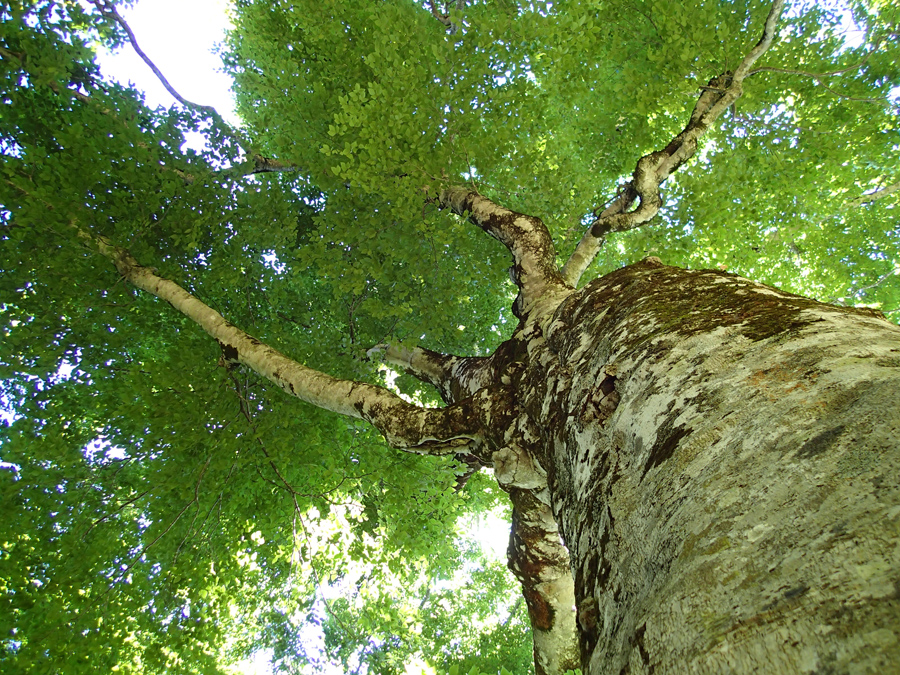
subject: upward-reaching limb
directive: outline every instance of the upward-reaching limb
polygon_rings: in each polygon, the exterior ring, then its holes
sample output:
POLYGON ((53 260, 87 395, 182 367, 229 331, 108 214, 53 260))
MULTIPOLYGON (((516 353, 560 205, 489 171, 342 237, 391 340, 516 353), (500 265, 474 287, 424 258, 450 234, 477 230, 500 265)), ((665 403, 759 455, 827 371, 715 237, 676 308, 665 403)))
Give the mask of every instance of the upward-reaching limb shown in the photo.
POLYGON ((631 180, 610 207, 603 211, 591 225, 562 270, 562 277, 567 284, 575 286, 585 270, 592 261, 610 232, 623 231, 635 228, 648 221, 658 212, 662 204, 659 187, 667 178, 695 153, 699 138, 709 129, 713 122, 742 95, 742 81, 748 76, 753 65, 770 46, 774 38, 776 25, 783 8, 784 0, 775 0, 767 17, 761 38, 733 73, 724 73, 712 79, 700 95, 687 125, 664 149, 644 156, 638 162, 631 180), (628 211, 636 200, 640 203, 633 211, 628 211))
POLYGON ((459 215, 467 215, 469 220, 505 245, 513 257, 513 265, 510 270, 512 279, 520 290, 514 308, 514 313, 520 317, 529 311, 535 303, 550 293, 567 290, 557 266, 555 249, 549 232, 540 218, 511 211, 497 204, 468 188, 454 187, 442 191, 439 204, 459 215))

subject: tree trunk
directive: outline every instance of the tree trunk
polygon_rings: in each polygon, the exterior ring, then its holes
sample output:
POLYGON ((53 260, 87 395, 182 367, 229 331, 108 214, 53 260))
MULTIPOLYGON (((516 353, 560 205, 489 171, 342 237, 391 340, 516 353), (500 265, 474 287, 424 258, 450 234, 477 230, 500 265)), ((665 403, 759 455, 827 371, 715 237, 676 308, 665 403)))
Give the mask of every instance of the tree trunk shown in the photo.
POLYGON ((900 330, 871 311, 827 306, 718 271, 684 271, 649 259, 597 280, 567 298, 549 318, 538 319, 528 339, 528 357, 519 386, 519 404, 541 432, 539 464, 546 468, 552 506, 572 560, 582 663, 586 673, 890 672, 900 661, 900 443, 900 330))

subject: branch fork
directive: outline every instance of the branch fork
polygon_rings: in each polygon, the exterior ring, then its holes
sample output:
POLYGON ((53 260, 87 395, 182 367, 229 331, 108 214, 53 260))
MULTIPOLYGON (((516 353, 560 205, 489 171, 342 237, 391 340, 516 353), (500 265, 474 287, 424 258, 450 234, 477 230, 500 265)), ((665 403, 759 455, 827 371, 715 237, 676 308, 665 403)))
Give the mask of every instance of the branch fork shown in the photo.
POLYGON ((617 199, 595 219, 562 269, 562 277, 565 283, 574 287, 597 254, 609 233, 633 229, 647 222, 657 214, 662 205, 660 186, 670 175, 695 154, 699 140, 721 114, 730 108, 743 93, 742 83, 751 73, 752 66, 770 47, 774 39, 777 22, 783 10, 784 0, 775 0, 766 19, 761 38, 745 57, 734 72, 727 71, 711 79, 706 86, 701 86, 701 92, 687 125, 664 149, 644 156, 638 161, 631 180, 617 199), (633 210, 629 211, 636 200, 639 205, 633 210))

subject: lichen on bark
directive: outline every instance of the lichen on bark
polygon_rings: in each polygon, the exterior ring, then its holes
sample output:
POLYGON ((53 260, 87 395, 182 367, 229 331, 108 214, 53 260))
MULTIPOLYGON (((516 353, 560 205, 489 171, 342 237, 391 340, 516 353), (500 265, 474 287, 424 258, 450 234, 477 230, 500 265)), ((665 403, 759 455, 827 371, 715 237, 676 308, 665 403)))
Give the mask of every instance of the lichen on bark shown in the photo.
POLYGON ((592 282, 558 310, 549 339, 536 347, 527 366, 524 408, 539 415, 552 410, 539 461, 547 468, 553 507, 572 557, 583 662, 587 673, 650 672, 809 672, 858 664, 882 669, 897 661, 898 576, 900 433, 900 329, 869 313, 827 306, 720 272, 677 270, 650 259, 592 282), (602 407, 606 389, 617 394, 616 406, 602 407))

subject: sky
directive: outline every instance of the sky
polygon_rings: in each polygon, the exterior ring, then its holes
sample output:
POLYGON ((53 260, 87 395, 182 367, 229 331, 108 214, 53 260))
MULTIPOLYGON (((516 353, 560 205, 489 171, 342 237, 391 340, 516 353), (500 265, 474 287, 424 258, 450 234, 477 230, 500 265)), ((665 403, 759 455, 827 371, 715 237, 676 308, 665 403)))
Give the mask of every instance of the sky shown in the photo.
MULTIPOLYGON (((188 101, 203 105, 211 105, 230 123, 236 123, 230 78, 222 72, 222 65, 214 50, 225 38, 225 31, 230 25, 227 0, 140 0, 132 8, 119 10, 134 33, 141 48, 157 66, 177 92, 188 101)), ((127 43, 114 54, 103 51, 97 57, 103 73, 122 82, 132 82, 146 93, 149 106, 170 106, 176 102, 132 48, 127 43)))

